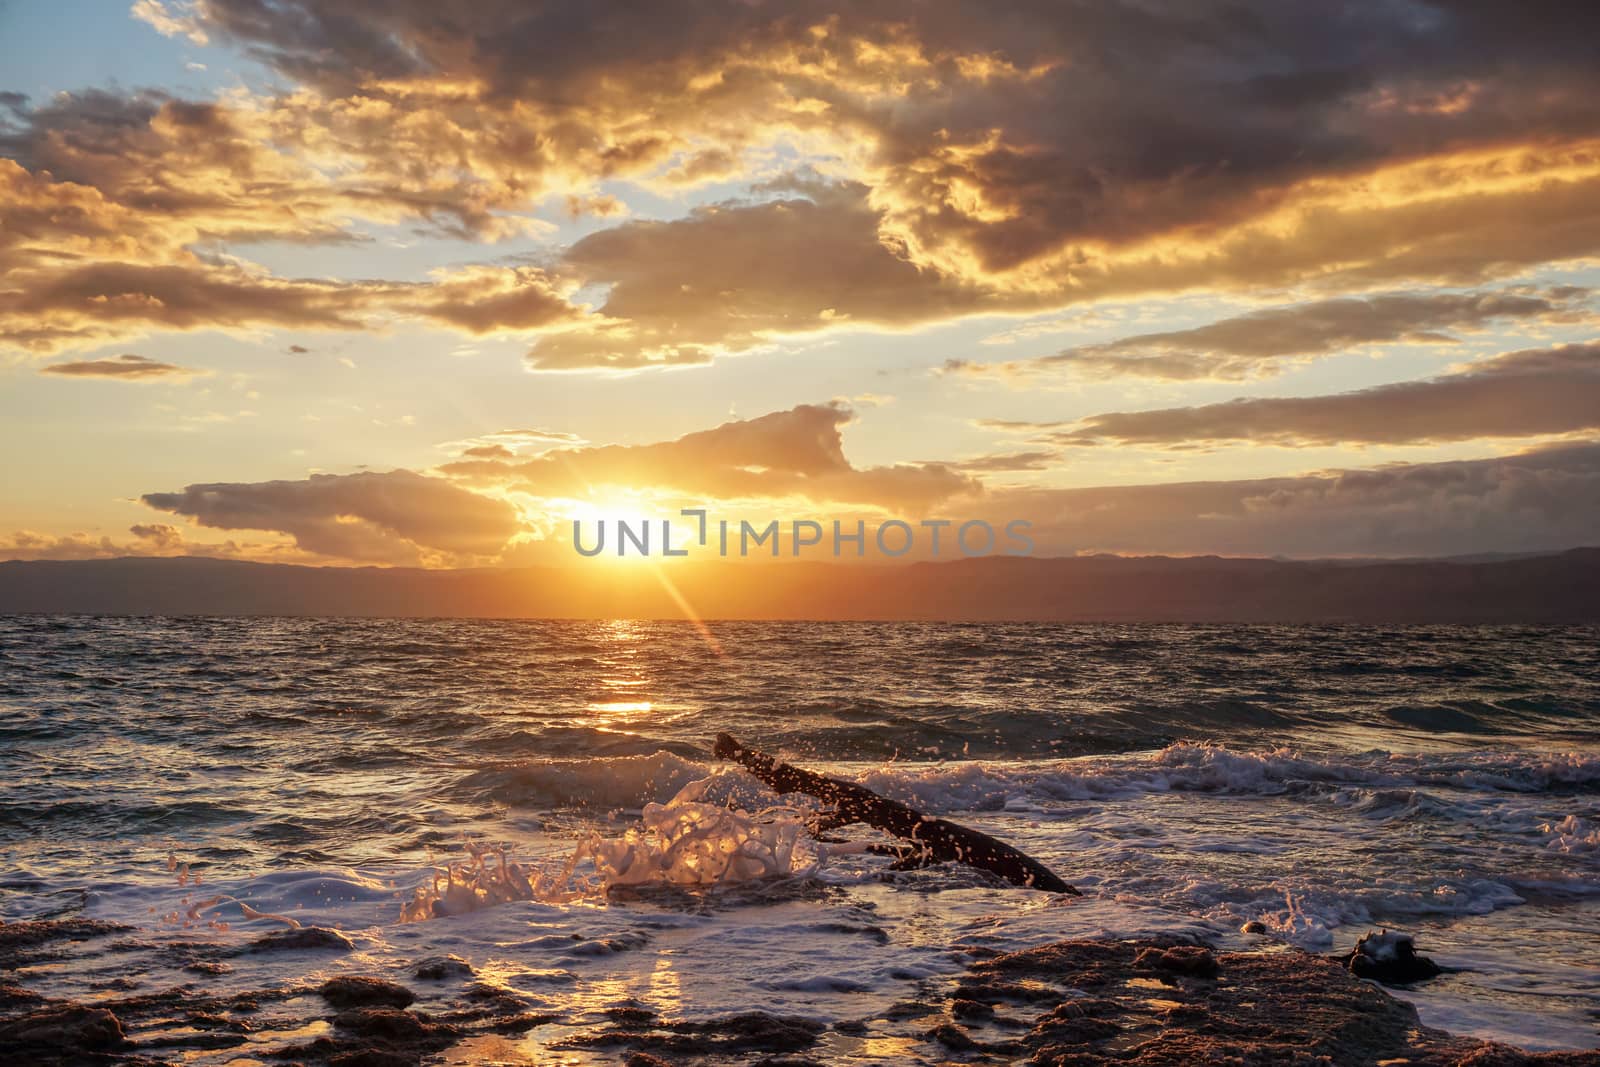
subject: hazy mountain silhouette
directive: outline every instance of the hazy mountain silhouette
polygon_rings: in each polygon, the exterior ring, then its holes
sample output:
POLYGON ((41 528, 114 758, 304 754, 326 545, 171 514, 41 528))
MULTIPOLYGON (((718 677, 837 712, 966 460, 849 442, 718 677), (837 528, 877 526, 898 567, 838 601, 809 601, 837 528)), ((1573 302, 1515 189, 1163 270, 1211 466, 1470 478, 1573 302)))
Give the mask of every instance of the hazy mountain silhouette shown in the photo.
MULTIPOLYGON (((895 566, 746 562, 690 563, 662 568, 702 618, 1284 622, 1600 622, 1600 548, 1582 548, 1556 554, 1485 561, 1296 561, 1214 558, 989 558, 895 566)), ((123 558, 111 560, 0 562, 0 614, 25 612, 98 614, 633 618, 682 618, 683 612, 649 564, 598 563, 557 568, 455 571, 287 566, 192 558, 123 558)))

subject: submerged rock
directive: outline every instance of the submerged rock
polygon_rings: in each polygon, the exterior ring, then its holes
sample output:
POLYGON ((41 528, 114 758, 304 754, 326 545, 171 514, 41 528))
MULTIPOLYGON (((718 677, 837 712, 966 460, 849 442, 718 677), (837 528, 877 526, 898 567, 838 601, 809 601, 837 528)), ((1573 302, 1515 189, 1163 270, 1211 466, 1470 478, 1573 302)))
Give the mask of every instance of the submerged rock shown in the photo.
POLYGON ((5 982, 0 982, 0 1010, 9 1010, 41 1003, 45 998, 38 994, 23 987, 5 982))
POLYGON ((1135 967, 1139 969, 1150 969, 1199 978, 1213 978, 1218 972, 1218 964, 1211 951, 1207 947, 1191 945, 1181 945, 1165 949, 1153 948, 1142 950, 1135 959, 1135 967))
POLYGON ((258 952, 315 949, 323 949, 339 951, 351 951, 355 946, 348 937, 337 931, 319 927, 299 927, 268 934, 251 943, 247 951, 258 952))
POLYGON ((0 1023, 0 1047, 12 1053, 31 1052, 46 1057, 70 1060, 75 1053, 110 1050, 122 1047, 126 1041, 120 1020, 111 1010, 74 1004, 43 1009, 0 1023))
POLYGON ((552 1048, 629 1048, 636 1052, 677 1056, 731 1056, 749 1053, 798 1051, 812 1046, 826 1029, 823 1024, 804 1017, 776 1015, 760 1011, 750 1011, 704 1022, 621 1020, 612 1028, 568 1039, 552 1048))
POLYGON ((1413 936, 1385 930, 1379 933, 1369 933, 1362 937, 1344 960, 1346 967, 1358 977, 1374 980, 1386 985, 1405 985, 1435 977, 1444 970, 1430 959, 1417 954, 1413 936))
POLYGON ((470 977, 476 972, 468 961, 453 955, 429 957, 419 962, 415 968, 414 975, 417 979, 437 981, 453 978, 461 978, 470 977))
MULTIPOLYGON (((132 929, 126 925, 87 919, 61 919, 0 923, 0 972, 13 971, 36 962, 69 954, 67 942, 84 942, 132 929)), ((98 946, 93 950, 78 950, 81 955, 101 951, 105 946, 98 946)))
POLYGON ((399 1008, 407 1007, 416 1000, 415 994, 405 987, 387 980, 368 976, 340 976, 327 981, 318 990, 324 999, 336 1007, 343 1008, 363 1006, 377 1006, 399 1008))

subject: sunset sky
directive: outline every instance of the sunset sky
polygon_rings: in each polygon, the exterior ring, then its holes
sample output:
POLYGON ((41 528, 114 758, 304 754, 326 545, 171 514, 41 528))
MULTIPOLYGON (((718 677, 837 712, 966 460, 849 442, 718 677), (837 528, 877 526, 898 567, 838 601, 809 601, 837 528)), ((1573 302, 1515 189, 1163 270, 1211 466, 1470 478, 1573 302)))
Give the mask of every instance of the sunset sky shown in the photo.
POLYGON ((473 566, 574 560, 572 519, 673 514, 684 505, 761 518, 1029 519, 1039 553, 1408 556, 1553 549, 1600 541, 1600 62, 1600 5, 1476 3, 762 3, 440 3, 435 0, 69 0, 0 5, 0 559, 199 554, 290 562, 473 566))

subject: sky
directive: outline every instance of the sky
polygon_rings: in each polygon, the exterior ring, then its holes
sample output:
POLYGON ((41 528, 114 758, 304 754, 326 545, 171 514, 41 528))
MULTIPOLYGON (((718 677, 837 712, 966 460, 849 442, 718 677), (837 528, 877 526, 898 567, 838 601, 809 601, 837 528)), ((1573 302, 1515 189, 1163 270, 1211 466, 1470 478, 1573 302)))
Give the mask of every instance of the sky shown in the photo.
POLYGON ((1401 557, 1551 550, 1600 542, 1600 65, 1593 61, 1600 9, 1540 3, 1074 3, 493 2, 454 6, 416 0, 64 0, 0 5, 0 559, 192 555, 317 564, 465 567, 590 563, 572 550, 572 523, 644 519, 779 521, 791 556, 795 520, 910 526, 914 559, 929 557, 929 522, 1027 522, 1034 553, 1401 557))

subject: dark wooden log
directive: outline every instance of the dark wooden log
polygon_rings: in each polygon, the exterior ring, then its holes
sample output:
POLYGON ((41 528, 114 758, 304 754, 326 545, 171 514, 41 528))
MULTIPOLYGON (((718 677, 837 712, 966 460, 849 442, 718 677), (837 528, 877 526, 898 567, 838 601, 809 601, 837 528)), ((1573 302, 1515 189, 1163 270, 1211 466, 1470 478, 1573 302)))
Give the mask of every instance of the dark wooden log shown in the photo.
POLYGON ((983 833, 921 812, 856 784, 819 775, 775 760, 772 756, 743 746, 729 734, 718 734, 714 748, 716 758, 736 761, 778 793, 803 793, 819 799, 832 808, 814 819, 813 828, 820 831, 861 822, 912 843, 912 847, 902 851, 898 868, 937 862, 956 862, 993 872, 1015 885, 1077 896, 1080 892, 1028 855, 983 833))

